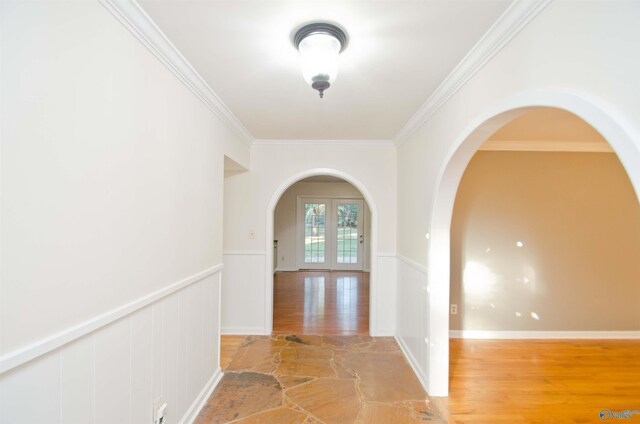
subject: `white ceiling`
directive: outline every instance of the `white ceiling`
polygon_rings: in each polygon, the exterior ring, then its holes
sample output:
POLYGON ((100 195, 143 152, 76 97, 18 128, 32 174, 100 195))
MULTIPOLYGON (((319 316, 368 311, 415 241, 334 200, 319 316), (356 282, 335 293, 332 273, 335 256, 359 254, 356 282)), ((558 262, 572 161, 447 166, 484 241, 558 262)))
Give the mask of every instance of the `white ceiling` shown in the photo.
POLYGON ((507 7, 512 0, 467 0, 307 1, 291 0, 265 1, 141 0, 140 4, 161 29, 256 139, 299 140, 391 140, 507 7), (342 53, 339 75, 322 100, 303 80, 298 61, 298 53, 291 43, 292 32, 303 24, 318 20, 334 22, 346 29, 350 38, 348 48, 342 53))

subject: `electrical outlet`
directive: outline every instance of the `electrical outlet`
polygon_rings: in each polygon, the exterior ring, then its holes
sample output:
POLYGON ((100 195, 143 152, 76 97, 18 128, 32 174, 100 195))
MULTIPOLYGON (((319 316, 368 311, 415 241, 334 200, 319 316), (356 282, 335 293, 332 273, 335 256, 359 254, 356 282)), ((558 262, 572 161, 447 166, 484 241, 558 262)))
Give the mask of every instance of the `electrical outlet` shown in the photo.
POLYGON ((458 312, 458 305, 456 304, 451 304, 450 308, 450 312, 452 315, 456 315, 458 312))
POLYGON ((248 238, 251 239, 255 239, 255 230, 249 230, 248 234, 248 238))
POLYGON ((162 401, 161 399, 157 399, 154 403, 153 408, 154 406, 153 423, 156 424, 166 424, 166 413, 167 403, 162 401))

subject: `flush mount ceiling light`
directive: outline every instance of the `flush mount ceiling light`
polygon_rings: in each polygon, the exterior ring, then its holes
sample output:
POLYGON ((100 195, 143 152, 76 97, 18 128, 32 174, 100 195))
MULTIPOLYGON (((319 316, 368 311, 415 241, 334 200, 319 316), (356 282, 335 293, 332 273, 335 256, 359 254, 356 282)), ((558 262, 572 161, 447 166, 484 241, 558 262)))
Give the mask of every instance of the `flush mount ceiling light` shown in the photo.
POLYGON ((300 52, 303 76, 313 89, 318 90, 321 99, 323 98, 324 92, 336 78, 338 67, 338 55, 346 48, 348 41, 347 34, 341 29, 334 25, 326 23, 311 23, 303 27, 297 31, 294 37, 294 45, 300 52))

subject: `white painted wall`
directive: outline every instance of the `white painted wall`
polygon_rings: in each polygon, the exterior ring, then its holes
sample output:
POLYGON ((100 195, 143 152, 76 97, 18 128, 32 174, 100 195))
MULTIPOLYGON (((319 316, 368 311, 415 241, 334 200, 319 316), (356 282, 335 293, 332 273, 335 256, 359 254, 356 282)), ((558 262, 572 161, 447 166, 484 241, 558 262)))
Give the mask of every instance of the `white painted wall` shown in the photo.
MULTIPOLYGON (((296 260, 297 254, 297 200, 298 196, 324 197, 329 198, 333 196, 356 199, 363 199, 362 194, 351 184, 344 182, 300 182, 291 186, 281 197, 276 207, 274 215, 274 240, 278 240, 278 247, 277 270, 289 271, 298 269, 296 260)), ((363 225, 362 229, 364 237, 363 256, 363 270, 370 271, 370 214, 365 201, 361 218, 363 225)))
POLYGON ((251 171, 225 178, 224 195, 224 228, 225 274, 223 288, 223 331, 231 333, 242 333, 244 328, 253 332, 260 328, 265 333, 270 332, 271 326, 269 308, 273 301, 268 298, 272 295, 269 279, 273 236, 267 234, 267 223, 273 224, 273 216, 269 206, 275 208, 278 198, 274 197, 278 190, 286 191, 285 182, 297 175, 304 179, 306 171, 321 168, 345 172, 363 185, 371 198, 354 181, 350 181, 362 192, 371 210, 373 220, 377 210, 377 227, 372 228, 373 237, 378 239, 372 240, 372 270, 373 312, 371 330, 377 334, 392 334, 395 326, 395 273, 388 272, 388 267, 395 267, 395 258, 388 259, 389 254, 394 255, 396 240, 395 228, 396 216, 395 200, 396 182, 396 165, 395 148, 389 144, 360 142, 347 142, 339 144, 331 142, 291 143, 276 143, 254 143, 251 155, 251 171), (256 273, 255 269, 261 266, 265 269, 260 278, 256 273), (375 281, 377 274, 385 276, 384 280, 375 281), (256 234, 254 239, 248 238, 251 230, 256 234), (263 308, 256 308, 255 304, 264 304, 263 308), (236 257, 233 262, 229 260, 232 255, 236 257), (378 265, 384 268, 377 272, 378 265))
POLYGON ((1 2, 2 105, 1 186, 0 373, 0 418, 4 423, 111 422, 150 422, 151 400, 159 395, 169 402, 169 423, 188 417, 189 408, 218 377, 219 275, 222 259, 222 189, 224 153, 246 163, 249 151, 227 127, 98 2, 1 2))
MULTIPOLYGON (((532 106, 555 106, 567 109, 581 117, 598 130, 613 145, 636 188, 640 187, 640 82, 640 62, 637 57, 637 42, 640 38, 640 3, 633 1, 597 1, 585 2, 553 1, 507 45, 429 118, 398 150, 398 253, 428 267, 430 300, 415 304, 399 305, 399 310, 420 308, 422 316, 429 316, 428 325, 420 329, 400 319, 397 330, 401 337, 429 341, 429 356, 421 362, 431 395, 447 395, 448 370, 449 224, 446 210, 441 217, 435 199, 452 205, 458 181, 473 152, 487 136, 510 118, 505 116, 486 122, 492 117, 515 107, 532 106), (456 150, 470 134, 470 142, 455 155, 456 150), (432 237, 429 241, 424 237, 428 231, 432 237)), ((405 298, 406 285, 419 284, 403 280, 398 298, 405 298)), ((419 360, 419 352, 414 348, 413 355, 419 360)))

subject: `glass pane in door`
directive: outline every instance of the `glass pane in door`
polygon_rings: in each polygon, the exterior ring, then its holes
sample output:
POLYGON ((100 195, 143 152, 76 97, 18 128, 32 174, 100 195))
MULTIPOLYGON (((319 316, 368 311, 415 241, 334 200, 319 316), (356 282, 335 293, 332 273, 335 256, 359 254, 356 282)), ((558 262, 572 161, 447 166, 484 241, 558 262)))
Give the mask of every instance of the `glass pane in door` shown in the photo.
POLYGON ((358 205, 349 203, 338 203, 337 208, 337 262, 341 264, 358 264, 358 205))
POLYGON ((304 259, 305 263, 325 263, 325 255, 326 215, 326 204, 320 203, 305 203, 305 242, 304 259))

